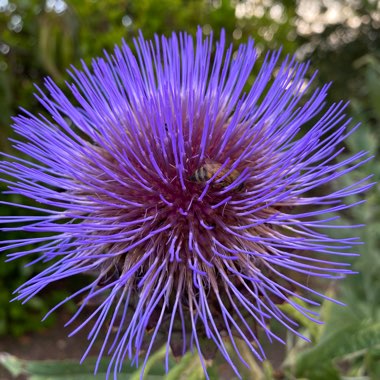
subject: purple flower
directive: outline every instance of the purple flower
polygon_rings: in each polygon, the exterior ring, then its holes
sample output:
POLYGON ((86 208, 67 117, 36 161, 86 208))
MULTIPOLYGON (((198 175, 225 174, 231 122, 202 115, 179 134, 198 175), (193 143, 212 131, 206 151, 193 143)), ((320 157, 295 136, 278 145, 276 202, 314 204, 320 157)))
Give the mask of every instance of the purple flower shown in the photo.
POLYGON ((172 34, 171 38, 159 37, 147 42, 141 35, 135 43, 136 55, 125 43, 112 54, 93 61, 91 69, 84 64, 82 70, 72 69, 69 98, 48 78, 37 97, 48 113, 35 115, 27 111, 14 119, 14 130, 23 137, 14 146, 31 160, 11 156, 0 168, 8 177, 9 191, 37 201, 37 206, 14 205, 34 211, 36 215, 3 217, 3 223, 17 223, 5 229, 32 232, 32 237, 6 242, 4 249, 18 249, 9 255, 10 260, 38 253, 37 261, 47 262, 51 265, 17 289, 17 299, 27 301, 51 283, 82 274, 91 274, 88 284, 55 307, 52 311, 70 299, 79 299, 78 310, 68 324, 80 317, 85 307, 96 301, 96 306, 73 333, 90 324, 89 349, 99 338, 104 341, 98 357, 111 355, 110 371, 116 377, 126 356, 138 363, 138 355, 144 350, 143 365, 161 338, 176 356, 194 348, 198 350, 207 377, 205 361, 218 349, 239 377, 239 372, 225 345, 227 339, 243 362, 236 340, 241 339, 260 361, 265 356, 257 336, 259 329, 272 341, 282 341, 269 327, 270 320, 276 320, 298 335, 296 322, 280 310, 279 304, 288 303, 308 318, 318 321, 318 314, 302 305, 317 306, 320 300, 329 298, 313 289, 316 279, 341 278, 352 272, 339 258, 350 255, 351 246, 358 243, 356 238, 331 238, 325 231, 337 227, 333 213, 354 206, 343 202, 345 197, 364 191, 369 187, 366 178, 337 189, 335 181, 368 160, 364 151, 337 163, 336 159, 343 150, 342 142, 356 128, 346 131, 351 121, 345 117, 345 104, 324 105, 329 85, 313 90, 305 76, 309 66, 288 57, 279 64, 280 52, 268 53, 251 86, 249 81, 257 56, 252 39, 240 46, 237 52, 225 46, 224 33, 215 45, 198 30, 195 42, 188 34, 172 34))

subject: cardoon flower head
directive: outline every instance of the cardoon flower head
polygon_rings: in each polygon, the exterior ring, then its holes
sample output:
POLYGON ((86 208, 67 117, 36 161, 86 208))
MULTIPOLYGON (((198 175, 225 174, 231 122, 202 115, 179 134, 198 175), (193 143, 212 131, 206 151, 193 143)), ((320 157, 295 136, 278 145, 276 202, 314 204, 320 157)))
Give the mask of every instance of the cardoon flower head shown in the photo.
POLYGON ((25 110, 13 120, 15 131, 23 137, 14 146, 30 160, 10 156, 0 167, 10 191, 38 201, 36 206, 14 205, 32 210, 36 215, 6 217, 3 222, 17 224, 7 228, 33 233, 30 237, 5 243, 5 249, 17 249, 8 259, 38 254, 36 261, 48 262, 50 266, 18 288, 16 299, 27 301, 55 281, 89 273, 88 284, 57 305, 53 310, 69 299, 78 299, 78 310, 68 324, 80 317, 86 306, 96 300, 96 306, 72 333, 90 324, 89 349, 99 338, 103 343, 98 357, 111 356, 109 375, 116 377, 127 357, 137 362, 141 353, 144 366, 160 336, 176 357, 191 349, 198 351, 207 378, 206 361, 218 350, 238 375, 238 369, 226 345, 227 340, 239 359, 245 363, 237 344, 239 338, 260 361, 265 355, 258 339, 257 331, 263 331, 270 340, 282 341, 268 326, 275 319, 297 335, 297 324, 278 307, 285 302, 316 322, 319 315, 309 308, 328 298, 312 288, 316 279, 341 278, 351 272, 336 256, 348 255, 355 238, 331 238, 326 232, 336 218, 332 213, 352 207, 343 198, 367 190, 366 178, 336 191, 335 181, 365 162, 365 151, 337 163, 336 158, 343 151, 342 142, 353 131, 347 132, 350 121, 344 116, 345 104, 324 105, 329 85, 313 90, 305 76, 309 66, 288 57, 280 63, 280 52, 268 53, 252 85, 247 85, 257 57, 252 39, 235 51, 225 45, 224 33, 215 45, 198 30, 195 40, 187 34, 174 34, 169 38, 156 36, 152 42, 140 36, 135 42, 136 55, 125 44, 80 70, 72 68, 69 98, 48 78, 37 96, 48 113, 35 115, 25 110))

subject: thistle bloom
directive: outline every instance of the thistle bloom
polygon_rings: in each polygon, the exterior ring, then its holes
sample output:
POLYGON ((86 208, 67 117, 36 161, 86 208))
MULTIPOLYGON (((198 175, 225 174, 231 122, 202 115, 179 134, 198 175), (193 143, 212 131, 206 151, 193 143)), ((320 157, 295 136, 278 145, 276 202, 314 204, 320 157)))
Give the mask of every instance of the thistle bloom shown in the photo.
POLYGON ((11 156, 0 165, 10 192, 38 201, 35 207, 16 204, 39 215, 4 217, 3 223, 17 223, 3 229, 27 231, 31 237, 5 243, 4 249, 18 249, 9 255, 10 260, 38 253, 37 261, 48 262, 50 266, 18 288, 16 299, 27 301, 51 283, 78 275, 89 274, 88 284, 57 305, 54 310, 69 299, 79 299, 78 310, 68 324, 80 317, 86 306, 97 299, 97 305, 73 332, 87 324, 91 326, 88 351, 95 341, 102 340, 99 358, 110 354, 109 376, 117 377, 126 356, 137 362, 143 350, 143 367, 160 336, 174 355, 180 355, 196 347, 207 377, 205 362, 217 349, 238 375, 238 369, 225 343, 229 341, 237 359, 245 363, 237 344, 239 338, 260 361, 265 356, 257 336, 258 329, 272 341, 282 341, 269 327, 270 320, 276 320, 298 335, 296 322, 281 311, 280 304, 287 303, 309 318, 318 322, 318 314, 309 308, 328 298, 314 289, 313 277, 321 279, 341 278, 352 272, 336 256, 349 255, 356 238, 331 238, 325 228, 334 228, 332 213, 354 206, 343 202, 344 198, 368 189, 366 178, 338 190, 331 183, 365 162, 366 152, 360 152, 338 163, 334 160, 343 150, 341 142, 356 128, 347 131, 350 121, 343 115, 346 105, 342 103, 324 106, 329 84, 312 91, 306 76, 308 66, 288 57, 279 64, 280 51, 267 54, 251 86, 249 81, 257 56, 252 39, 240 46, 237 52, 226 46, 224 36, 214 45, 211 37, 204 39, 199 29, 195 41, 188 34, 174 34, 169 38, 155 36, 154 41, 146 41, 141 35, 135 42, 136 55, 126 44, 81 70, 72 68, 69 98, 48 78, 37 96, 48 113, 35 115, 25 110, 14 119, 14 129, 24 138, 14 146, 31 160, 11 156))

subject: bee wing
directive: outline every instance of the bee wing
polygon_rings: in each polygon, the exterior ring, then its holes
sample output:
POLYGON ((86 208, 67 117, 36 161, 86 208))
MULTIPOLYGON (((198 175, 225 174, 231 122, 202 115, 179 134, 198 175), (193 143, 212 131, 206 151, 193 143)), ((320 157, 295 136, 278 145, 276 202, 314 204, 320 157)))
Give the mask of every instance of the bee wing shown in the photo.
POLYGON ((205 158, 205 165, 215 165, 220 166, 221 164, 216 161, 213 160, 209 158, 205 158))

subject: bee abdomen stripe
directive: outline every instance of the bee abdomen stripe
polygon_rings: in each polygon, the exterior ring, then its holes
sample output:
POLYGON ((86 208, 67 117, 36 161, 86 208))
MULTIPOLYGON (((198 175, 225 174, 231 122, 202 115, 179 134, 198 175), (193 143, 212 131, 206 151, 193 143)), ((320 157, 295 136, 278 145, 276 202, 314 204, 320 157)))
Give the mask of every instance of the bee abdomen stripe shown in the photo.
POLYGON ((207 169, 203 166, 201 169, 201 181, 203 182, 208 180, 208 176, 207 169))

